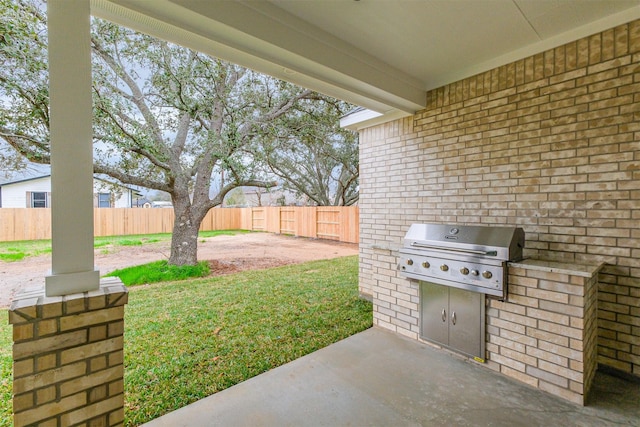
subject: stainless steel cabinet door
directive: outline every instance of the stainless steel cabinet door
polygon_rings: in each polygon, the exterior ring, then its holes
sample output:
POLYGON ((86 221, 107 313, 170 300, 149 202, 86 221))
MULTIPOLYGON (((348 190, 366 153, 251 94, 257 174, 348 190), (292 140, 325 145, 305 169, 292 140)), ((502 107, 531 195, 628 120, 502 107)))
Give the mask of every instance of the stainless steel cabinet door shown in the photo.
POLYGON ((485 360, 485 294, 478 293, 456 288, 439 285, 427 282, 420 282, 420 338, 436 343, 477 359, 485 360))
POLYGON ((482 324, 484 323, 483 309, 484 303, 483 294, 477 293, 455 288, 449 288, 450 292, 449 297, 449 307, 451 312, 449 318, 449 346, 466 354, 477 357, 484 358, 482 353, 484 337, 482 324))
POLYGON ((447 346, 449 345, 448 331, 449 327, 448 323, 449 319, 449 288, 444 286, 421 282, 420 289, 421 317, 420 315, 421 327, 420 329, 422 338, 447 346))

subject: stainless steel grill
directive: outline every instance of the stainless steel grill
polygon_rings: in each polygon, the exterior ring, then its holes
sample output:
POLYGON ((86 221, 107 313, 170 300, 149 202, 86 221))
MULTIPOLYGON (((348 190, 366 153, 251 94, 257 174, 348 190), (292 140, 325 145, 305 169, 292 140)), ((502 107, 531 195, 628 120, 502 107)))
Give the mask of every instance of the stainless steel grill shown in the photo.
POLYGON ((433 224, 413 224, 405 236, 403 247, 399 251, 400 255, 398 268, 403 275, 410 278, 482 293, 502 299, 507 298, 507 262, 521 260, 525 241, 524 229, 515 227, 491 227, 433 224))

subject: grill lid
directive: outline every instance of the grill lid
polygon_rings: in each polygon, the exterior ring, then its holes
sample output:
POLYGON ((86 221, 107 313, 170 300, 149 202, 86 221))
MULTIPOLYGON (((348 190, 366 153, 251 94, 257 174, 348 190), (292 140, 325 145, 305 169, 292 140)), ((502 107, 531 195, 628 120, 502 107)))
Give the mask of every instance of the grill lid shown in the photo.
POLYGON ((405 236, 404 247, 409 248, 462 253, 478 257, 489 257, 506 261, 517 261, 522 259, 522 253, 524 245, 524 232, 522 228, 512 227, 464 226, 440 224, 412 224, 405 236))
POLYGON ((524 232, 522 228, 513 227, 475 226, 435 224, 413 224, 405 236, 404 245, 399 251, 398 270, 407 278, 478 292, 506 300, 508 287, 507 279, 508 269, 506 264, 510 261, 518 261, 522 259, 524 244, 524 232))

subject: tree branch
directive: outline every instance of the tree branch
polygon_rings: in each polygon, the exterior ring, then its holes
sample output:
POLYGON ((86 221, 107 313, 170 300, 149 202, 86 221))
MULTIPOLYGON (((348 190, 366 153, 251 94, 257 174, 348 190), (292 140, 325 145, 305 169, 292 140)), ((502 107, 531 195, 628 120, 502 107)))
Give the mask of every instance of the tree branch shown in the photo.
MULTIPOLYGON (((124 128, 113 114, 107 109, 98 106, 99 109, 110 118, 112 122, 117 126, 118 130, 130 140, 134 144, 130 147, 119 145, 120 150, 136 153, 148 159, 153 164, 158 167, 167 171, 171 171, 170 165, 165 162, 163 162, 148 150, 139 146, 138 143, 138 139, 124 128)), ((132 121, 126 117, 120 117, 121 119, 132 124, 137 125, 137 123, 132 121)))
POLYGON ((268 182, 256 180, 242 180, 244 181, 234 182, 230 183, 224 186, 213 199, 211 199, 207 205, 209 209, 221 205, 225 197, 229 192, 235 188, 240 187, 252 187, 271 188, 277 186, 277 182, 268 182))
MULTIPOLYGON (((149 107, 144 101, 145 98, 143 93, 133 78, 124 71, 124 67, 103 49, 100 43, 92 36, 92 41, 93 49, 122 81, 130 88, 132 95, 128 97, 136 106, 143 116, 147 124, 150 128, 160 150, 164 152, 165 146, 162 144, 163 140, 162 132, 156 119, 149 107)), ((170 153, 166 152, 162 153, 168 158, 170 158, 170 153)))
POLYGON ((123 183, 140 186, 141 187, 163 191, 172 194, 174 189, 168 184, 143 178, 137 175, 133 175, 123 172, 119 169, 114 168, 106 165, 94 163, 93 171, 96 173, 105 174, 114 178, 123 183))

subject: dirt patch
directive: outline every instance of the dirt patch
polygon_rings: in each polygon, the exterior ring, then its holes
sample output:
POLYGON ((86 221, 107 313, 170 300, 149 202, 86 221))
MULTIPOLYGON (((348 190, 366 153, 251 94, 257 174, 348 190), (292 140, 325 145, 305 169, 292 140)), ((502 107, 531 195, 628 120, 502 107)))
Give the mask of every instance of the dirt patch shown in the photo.
POLYGON ((285 260, 277 258, 239 258, 241 259, 227 260, 210 260, 209 263, 211 274, 211 276, 218 276, 235 273, 248 270, 256 270, 282 266, 294 263, 289 260, 285 260))
MULTIPOLYGON (((266 268, 321 259, 327 259, 358 254, 358 244, 352 244, 263 233, 247 233, 230 236, 219 236, 200 240, 198 246, 198 259, 209 261, 213 274, 222 275, 241 271, 266 268)), ((16 262, 0 262, 0 308, 7 308, 16 292, 23 289, 41 288, 44 284, 44 278, 51 269, 51 254, 29 258, 16 262)), ((99 248, 95 250, 95 263, 102 275, 117 269, 169 258, 169 241, 138 246, 121 246, 114 248, 99 248)))

